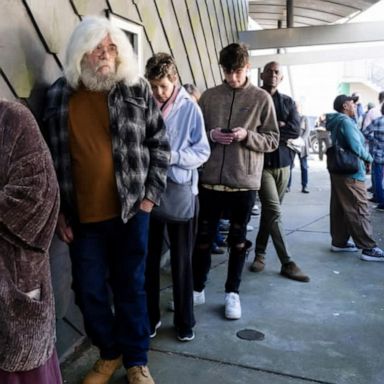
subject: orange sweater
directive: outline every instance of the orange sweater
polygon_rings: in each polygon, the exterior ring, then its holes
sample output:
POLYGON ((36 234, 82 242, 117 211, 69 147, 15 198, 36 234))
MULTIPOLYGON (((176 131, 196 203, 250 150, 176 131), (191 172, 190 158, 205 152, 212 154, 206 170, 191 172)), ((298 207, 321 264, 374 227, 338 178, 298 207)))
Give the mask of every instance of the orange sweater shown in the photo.
POLYGON ((69 104, 69 141, 72 166, 72 171, 79 218, 81 223, 104 221, 119 216, 121 210, 116 186, 111 138, 109 127, 109 115, 107 101, 107 94, 103 92, 94 92, 81 88, 71 96, 69 104))

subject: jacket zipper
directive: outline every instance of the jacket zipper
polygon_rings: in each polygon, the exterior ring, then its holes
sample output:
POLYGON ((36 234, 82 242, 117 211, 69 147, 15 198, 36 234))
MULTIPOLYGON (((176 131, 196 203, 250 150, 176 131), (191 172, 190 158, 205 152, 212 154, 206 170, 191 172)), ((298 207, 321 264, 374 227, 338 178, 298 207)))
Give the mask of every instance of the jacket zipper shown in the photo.
MULTIPOLYGON (((233 90, 233 95, 231 104, 230 108, 230 112, 228 121, 227 128, 228 129, 230 128, 230 124, 231 120, 233 107, 235 96, 235 90, 233 90)), ((222 184, 222 174, 224 166, 226 149, 226 145, 223 145, 223 158, 221 167, 220 172, 220 184, 222 184)))

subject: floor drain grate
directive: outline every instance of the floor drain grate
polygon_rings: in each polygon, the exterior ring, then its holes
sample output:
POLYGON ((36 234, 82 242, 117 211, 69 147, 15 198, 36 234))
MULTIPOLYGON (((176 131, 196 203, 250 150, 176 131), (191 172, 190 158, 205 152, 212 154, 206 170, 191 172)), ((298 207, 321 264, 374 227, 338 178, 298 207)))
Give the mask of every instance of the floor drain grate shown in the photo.
POLYGON ((265 335, 261 332, 251 329, 245 329, 237 332, 237 337, 239 337, 241 339, 251 341, 255 341, 253 340, 259 341, 263 340, 265 337, 265 335))

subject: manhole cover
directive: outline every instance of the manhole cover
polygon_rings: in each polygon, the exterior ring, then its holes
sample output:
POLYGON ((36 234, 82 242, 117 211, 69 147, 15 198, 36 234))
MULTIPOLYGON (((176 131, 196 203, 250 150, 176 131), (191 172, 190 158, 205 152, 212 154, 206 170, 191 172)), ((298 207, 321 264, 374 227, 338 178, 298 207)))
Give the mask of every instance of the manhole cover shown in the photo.
POLYGON ((237 332, 237 337, 240 337, 238 338, 251 341, 255 340, 260 341, 264 339, 265 337, 265 335, 263 333, 256 330, 250 329, 245 329, 237 332))

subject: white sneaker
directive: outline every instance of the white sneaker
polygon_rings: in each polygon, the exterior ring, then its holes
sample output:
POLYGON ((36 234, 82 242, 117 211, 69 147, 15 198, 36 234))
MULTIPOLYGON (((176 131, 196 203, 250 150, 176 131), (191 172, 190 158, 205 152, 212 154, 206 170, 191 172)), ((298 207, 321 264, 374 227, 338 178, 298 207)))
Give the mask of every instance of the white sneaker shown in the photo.
POLYGON ((254 205, 252 209, 251 214, 256 216, 259 215, 259 210, 258 205, 254 205))
POLYGON ((151 329, 150 338, 152 338, 156 337, 157 333, 157 331, 160 327, 162 324, 160 320, 155 326, 155 327, 152 331, 151 329))
POLYGON ((196 291, 193 291, 193 298, 194 306, 202 305, 205 304, 205 290, 204 290, 200 292, 196 291))
POLYGON ((232 292, 225 294, 225 318, 233 320, 242 318, 241 317, 241 307, 239 294, 232 292))
POLYGON ((344 245, 346 246, 339 247, 332 245, 331 246, 331 251, 334 252, 357 252, 358 250, 358 249, 354 243, 350 241, 349 241, 344 245))
MULTIPOLYGON (((194 306, 202 305, 205 304, 205 291, 203 290, 202 292, 194 291, 193 292, 193 298, 194 306)), ((168 304, 168 310, 173 312, 175 311, 174 302, 173 300, 170 300, 168 304)))

